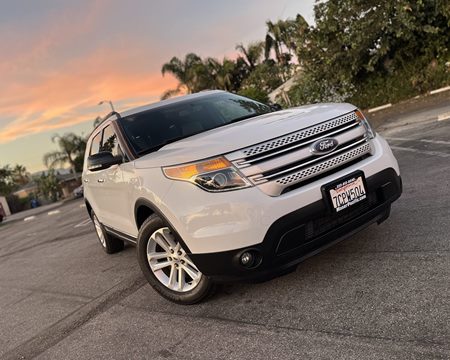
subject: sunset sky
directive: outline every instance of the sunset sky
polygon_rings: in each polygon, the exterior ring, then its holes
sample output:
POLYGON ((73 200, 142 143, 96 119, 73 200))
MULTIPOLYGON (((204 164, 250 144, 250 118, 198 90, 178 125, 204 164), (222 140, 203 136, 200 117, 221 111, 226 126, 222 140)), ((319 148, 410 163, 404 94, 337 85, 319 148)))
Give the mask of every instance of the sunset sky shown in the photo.
POLYGON ((101 99, 112 100, 119 111, 131 107, 157 101, 163 91, 176 86, 176 80, 169 75, 162 77, 160 70, 162 64, 174 56, 182 57, 189 52, 220 58, 235 56, 235 44, 264 39, 265 21, 291 17, 300 12, 310 24, 313 17, 313 0, 229 0, 225 1, 195 0, 162 1, 158 0, 115 1, 111 0, 50 1, 0 0, 0 47, 2 51, 0 58, 0 166, 19 163, 32 172, 43 169, 42 157, 45 152, 57 149, 50 139, 53 134, 69 132, 89 134, 95 116, 107 114, 108 105, 96 106, 101 99))

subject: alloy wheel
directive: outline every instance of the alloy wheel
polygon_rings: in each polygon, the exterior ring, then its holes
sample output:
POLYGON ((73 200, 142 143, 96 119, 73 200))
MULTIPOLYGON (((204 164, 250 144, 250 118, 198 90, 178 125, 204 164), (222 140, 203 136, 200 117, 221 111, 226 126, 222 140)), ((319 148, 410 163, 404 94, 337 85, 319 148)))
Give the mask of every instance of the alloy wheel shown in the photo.
POLYGON ((93 218, 94 225, 99 239, 102 245, 102 246, 106 248, 106 240, 100 224, 98 219, 96 215, 94 215, 93 218))
POLYGON ((150 268, 157 279, 165 286, 171 290, 178 292, 187 292, 195 288, 202 278, 202 274, 188 256, 179 242, 178 243, 168 227, 157 229, 151 236, 147 244, 147 257, 150 268))

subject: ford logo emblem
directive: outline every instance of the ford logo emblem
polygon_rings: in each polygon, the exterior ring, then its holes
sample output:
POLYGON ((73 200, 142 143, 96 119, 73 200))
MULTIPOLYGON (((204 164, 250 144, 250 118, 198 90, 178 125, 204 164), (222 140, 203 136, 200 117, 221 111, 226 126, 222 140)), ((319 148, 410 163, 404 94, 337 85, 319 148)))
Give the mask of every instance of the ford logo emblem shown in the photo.
POLYGON ((318 140, 311 144, 310 149, 312 153, 317 155, 326 154, 331 152, 335 149, 336 149, 339 144, 337 140, 333 138, 324 138, 319 140, 318 140))

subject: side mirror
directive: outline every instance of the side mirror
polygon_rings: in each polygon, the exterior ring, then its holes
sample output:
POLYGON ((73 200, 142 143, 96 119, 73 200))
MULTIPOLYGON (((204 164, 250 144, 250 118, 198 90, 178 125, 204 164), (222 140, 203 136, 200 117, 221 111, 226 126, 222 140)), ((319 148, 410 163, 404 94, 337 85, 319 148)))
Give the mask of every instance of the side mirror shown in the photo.
POLYGON ((106 169, 112 166, 117 164, 121 164, 123 162, 122 157, 118 156, 113 156, 111 152, 109 152, 103 151, 105 152, 100 152, 96 154, 89 156, 87 160, 87 166, 88 170, 92 171, 96 171, 106 169))
POLYGON ((273 103, 275 104, 271 104, 270 107, 273 111, 279 111, 283 109, 281 105, 277 103, 273 103))

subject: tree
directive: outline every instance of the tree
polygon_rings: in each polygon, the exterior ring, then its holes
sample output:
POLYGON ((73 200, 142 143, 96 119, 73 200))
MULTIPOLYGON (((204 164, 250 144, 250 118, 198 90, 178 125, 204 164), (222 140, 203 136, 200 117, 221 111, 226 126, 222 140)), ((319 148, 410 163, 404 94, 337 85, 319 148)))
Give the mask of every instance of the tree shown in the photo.
POLYGON ((280 74, 284 83, 285 81, 293 75, 293 71, 292 60, 296 52, 299 41, 308 31, 309 27, 307 23, 301 15, 297 15, 295 19, 280 20, 275 23, 268 21, 266 22, 267 28, 267 32, 265 40, 265 57, 266 61, 270 59, 271 52, 275 52, 275 59, 281 70, 282 70, 280 74))
POLYGON ((0 195, 6 196, 9 195, 16 190, 21 186, 27 184, 30 180, 30 176, 27 171, 25 166, 16 164, 13 168, 9 165, 6 165, 0 168, 0 195))
MULTIPOLYGON (((297 33, 304 33, 308 26, 300 14, 294 20, 278 21, 277 23, 267 22, 268 28, 268 34, 266 38, 266 42, 262 41, 253 42, 247 45, 241 43, 235 46, 241 55, 234 60, 225 58, 221 61, 210 57, 203 59, 194 53, 189 53, 182 59, 175 57, 163 65, 161 71, 163 75, 170 73, 178 79, 179 83, 175 89, 169 89, 163 93, 161 99, 166 99, 184 92, 189 94, 209 89, 220 89, 235 92, 243 90, 247 91, 252 88, 258 89, 259 98, 266 98, 267 94, 292 75, 293 66, 290 62, 297 45, 297 33), (269 56, 272 48, 275 52, 276 62, 269 56), (266 48, 265 60, 262 60, 266 48)), ((253 89, 249 91, 256 93, 253 89)))
POLYGON ((235 62, 226 58, 221 62, 216 59, 212 58, 208 58, 204 61, 207 74, 205 74, 209 79, 208 83, 208 87, 212 89, 218 89, 222 90, 231 91, 235 90, 235 86, 236 82, 234 78, 235 74, 236 64, 235 62))
POLYGON ((255 42, 248 44, 250 45, 245 46, 241 43, 236 45, 236 49, 243 55, 242 58, 245 62, 248 67, 249 72, 253 71, 256 67, 261 61, 261 58, 263 54, 265 44, 261 41, 257 41, 259 42, 255 42))
POLYGON ((12 176, 14 183, 19 185, 23 185, 27 184, 30 180, 30 175, 25 166, 16 164, 12 171, 12 176))
POLYGON ((267 92, 255 87, 250 87, 239 90, 238 94, 249 98, 266 104, 269 102, 269 98, 267 92))
POLYGON ((1 195, 5 196, 10 194, 19 187, 18 186, 14 181, 13 178, 13 171, 9 165, 6 165, 0 168, 0 195, 1 195))
POLYGON ((252 88, 258 89, 258 91, 266 94, 266 96, 272 91, 274 90, 283 83, 282 77, 281 75, 282 71, 279 65, 274 62, 274 60, 269 59, 258 65, 256 67, 242 83, 241 90, 252 88))
POLYGON ((165 100, 177 95, 178 95, 182 92, 181 91, 180 87, 178 87, 174 89, 169 89, 164 92, 161 96, 161 100, 165 100))
POLYGON ((54 169, 50 169, 47 173, 43 173, 39 176, 34 179, 37 184, 39 193, 41 196, 48 200, 55 201, 57 200, 60 192, 59 183, 56 176, 54 169))
POLYGON ((449 36, 450 8, 446 0, 424 0, 420 1, 400 0, 395 2, 374 0, 331 0, 315 4, 315 26, 310 28, 302 41, 305 46, 297 47, 297 55, 302 61, 305 75, 296 88, 291 90, 300 102, 340 100, 350 101, 362 107, 373 106, 386 102, 394 102, 428 90, 450 80, 450 75, 445 65, 449 58, 450 40, 449 36))
POLYGON ((211 57, 203 59, 194 54, 187 54, 184 61, 175 57, 171 59, 169 63, 164 64, 162 69, 163 73, 170 72, 176 76, 180 83, 175 89, 170 89, 164 92, 161 99, 165 99, 177 95, 182 92, 193 93, 198 92, 203 90, 216 89, 231 91, 238 91, 243 80, 248 74, 247 66, 244 60, 240 57, 235 61, 225 58, 221 61, 211 57))
POLYGON ((80 158, 82 159, 86 148, 86 141, 84 138, 73 133, 69 133, 61 136, 57 134, 52 137, 52 141, 57 143, 60 149, 59 151, 55 151, 45 154, 43 159, 44 163, 48 168, 52 168, 57 165, 62 165, 69 164, 74 175, 75 174, 82 170, 82 160, 81 162, 81 169, 80 166, 80 158))
POLYGON ((270 58, 270 54, 272 50, 275 52, 275 57, 277 62, 280 63, 282 62, 282 50, 281 27, 280 21, 277 23, 273 23, 270 21, 266 21, 267 28, 267 32, 265 40, 265 58, 266 60, 270 58))
POLYGON ((171 73, 179 82, 177 88, 165 93, 167 95, 173 95, 182 92, 183 90, 189 93, 197 92, 200 87, 201 89, 201 79, 199 79, 199 74, 204 65, 201 58, 197 55, 193 53, 190 53, 185 56, 184 60, 179 59, 178 57, 174 57, 162 66, 161 71, 163 76, 167 73, 171 73))

